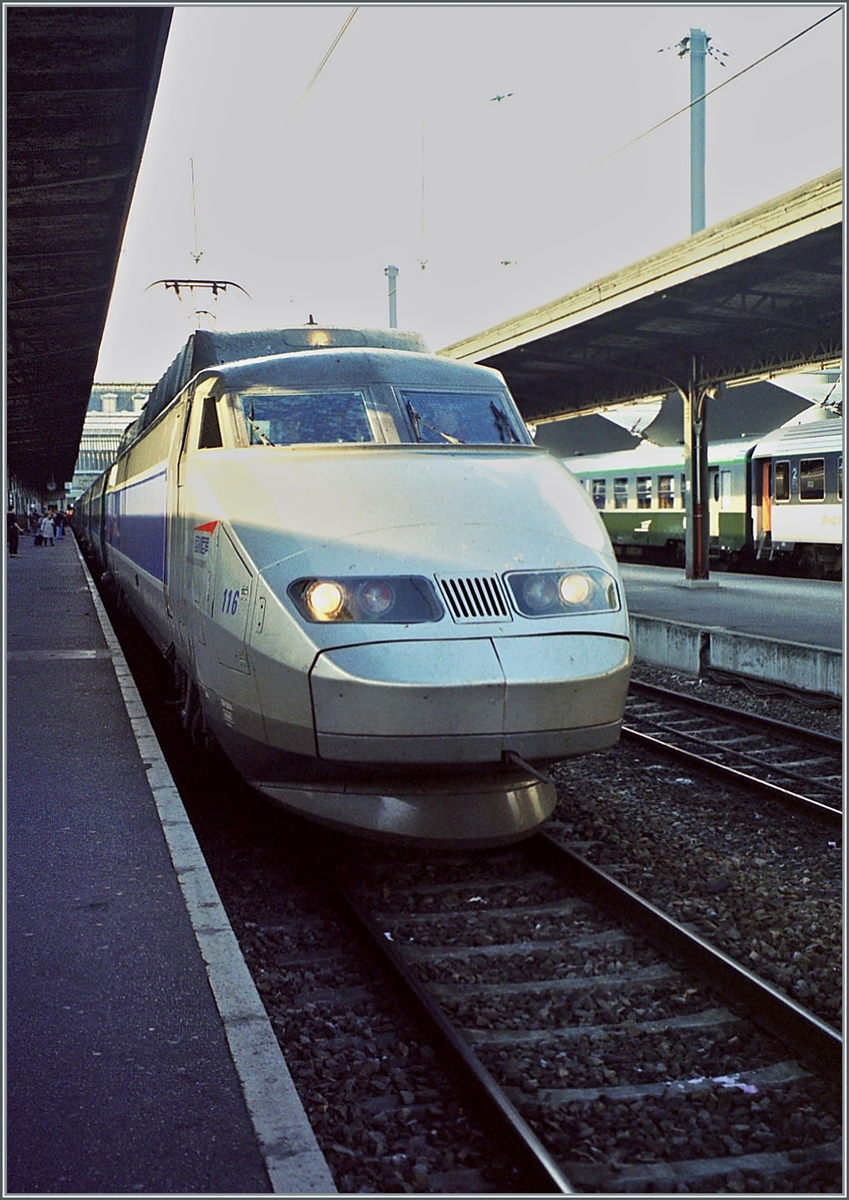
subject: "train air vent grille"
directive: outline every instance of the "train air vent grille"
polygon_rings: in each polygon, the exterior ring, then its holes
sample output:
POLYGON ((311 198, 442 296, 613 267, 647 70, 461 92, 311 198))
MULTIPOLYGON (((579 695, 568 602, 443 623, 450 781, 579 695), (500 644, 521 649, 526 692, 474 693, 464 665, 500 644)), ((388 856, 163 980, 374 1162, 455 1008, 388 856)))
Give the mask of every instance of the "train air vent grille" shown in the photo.
POLYGON ((458 622, 475 622, 512 620, 510 610, 506 602, 501 584, 497 576, 491 575, 479 575, 481 576, 437 577, 442 595, 454 620, 458 622))

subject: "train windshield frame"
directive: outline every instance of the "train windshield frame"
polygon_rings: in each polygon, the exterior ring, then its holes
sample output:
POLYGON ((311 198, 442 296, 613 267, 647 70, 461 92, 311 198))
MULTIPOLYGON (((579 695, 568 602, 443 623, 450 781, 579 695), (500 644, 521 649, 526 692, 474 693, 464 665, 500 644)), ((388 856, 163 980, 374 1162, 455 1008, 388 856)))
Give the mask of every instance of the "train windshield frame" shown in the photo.
POLYGON ((481 389, 372 385, 309 387, 293 388, 253 384, 230 393, 229 400, 236 412, 242 445, 251 446, 402 444, 450 447, 532 445, 532 439, 508 395, 496 388, 481 389))

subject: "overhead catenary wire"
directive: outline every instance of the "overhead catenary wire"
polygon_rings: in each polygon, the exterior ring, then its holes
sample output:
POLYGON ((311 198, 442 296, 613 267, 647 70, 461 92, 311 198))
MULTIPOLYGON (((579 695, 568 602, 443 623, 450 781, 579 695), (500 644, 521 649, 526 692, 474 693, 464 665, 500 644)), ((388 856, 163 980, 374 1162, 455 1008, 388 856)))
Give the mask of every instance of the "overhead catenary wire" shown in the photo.
POLYGON ((843 11, 842 7, 833 10, 749 65, 706 92, 653 126, 602 158, 592 163, 589 169, 593 169, 606 162, 681 115, 687 112, 696 105, 748 72, 811 31, 827 20, 843 11))
POLYGON ((297 102, 289 114, 288 120, 292 120, 298 109, 316 81, 348 27, 359 10, 359 6, 354 6, 333 41, 310 80, 307 84, 297 102))
POLYGON ((197 223, 197 214, 195 184, 195 179, 194 160, 190 157, 191 177, 191 187, 193 216, 194 236, 194 249, 191 255, 197 265, 203 255, 203 251, 199 249, 197 223))

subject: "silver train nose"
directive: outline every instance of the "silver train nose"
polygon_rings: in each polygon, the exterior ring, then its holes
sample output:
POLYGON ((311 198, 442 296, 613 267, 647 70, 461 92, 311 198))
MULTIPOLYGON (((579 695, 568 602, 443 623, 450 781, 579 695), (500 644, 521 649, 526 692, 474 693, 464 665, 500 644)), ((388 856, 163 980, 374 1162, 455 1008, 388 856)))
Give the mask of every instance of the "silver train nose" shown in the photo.
POLYGON ((338 762, 403 764, 498 763, 509 751, 527 760, 555 759, 610 746, 617 740, 632 661, 630 642, 622 637, 562 633, 546 635, 382 642, 337 648, 320 653, 309 676, 319 757, 338 762))

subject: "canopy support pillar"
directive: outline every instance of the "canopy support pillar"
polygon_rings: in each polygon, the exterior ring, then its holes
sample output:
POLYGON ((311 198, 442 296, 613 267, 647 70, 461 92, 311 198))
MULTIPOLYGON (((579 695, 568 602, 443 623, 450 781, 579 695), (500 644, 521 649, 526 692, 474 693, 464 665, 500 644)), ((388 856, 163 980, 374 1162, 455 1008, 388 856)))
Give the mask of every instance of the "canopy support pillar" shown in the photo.
POLYGON ((686 529, 685 534, 685 574, 688 581, 707 581, 709 576, 710 513, 707 420, 707 398, 714 398, 719 390, 713 385, 706 385, 699 379, 700 361, 694 354, 691 359, 690 376, 686 391, 678 387, 684 401, 684 447, 686 529))

